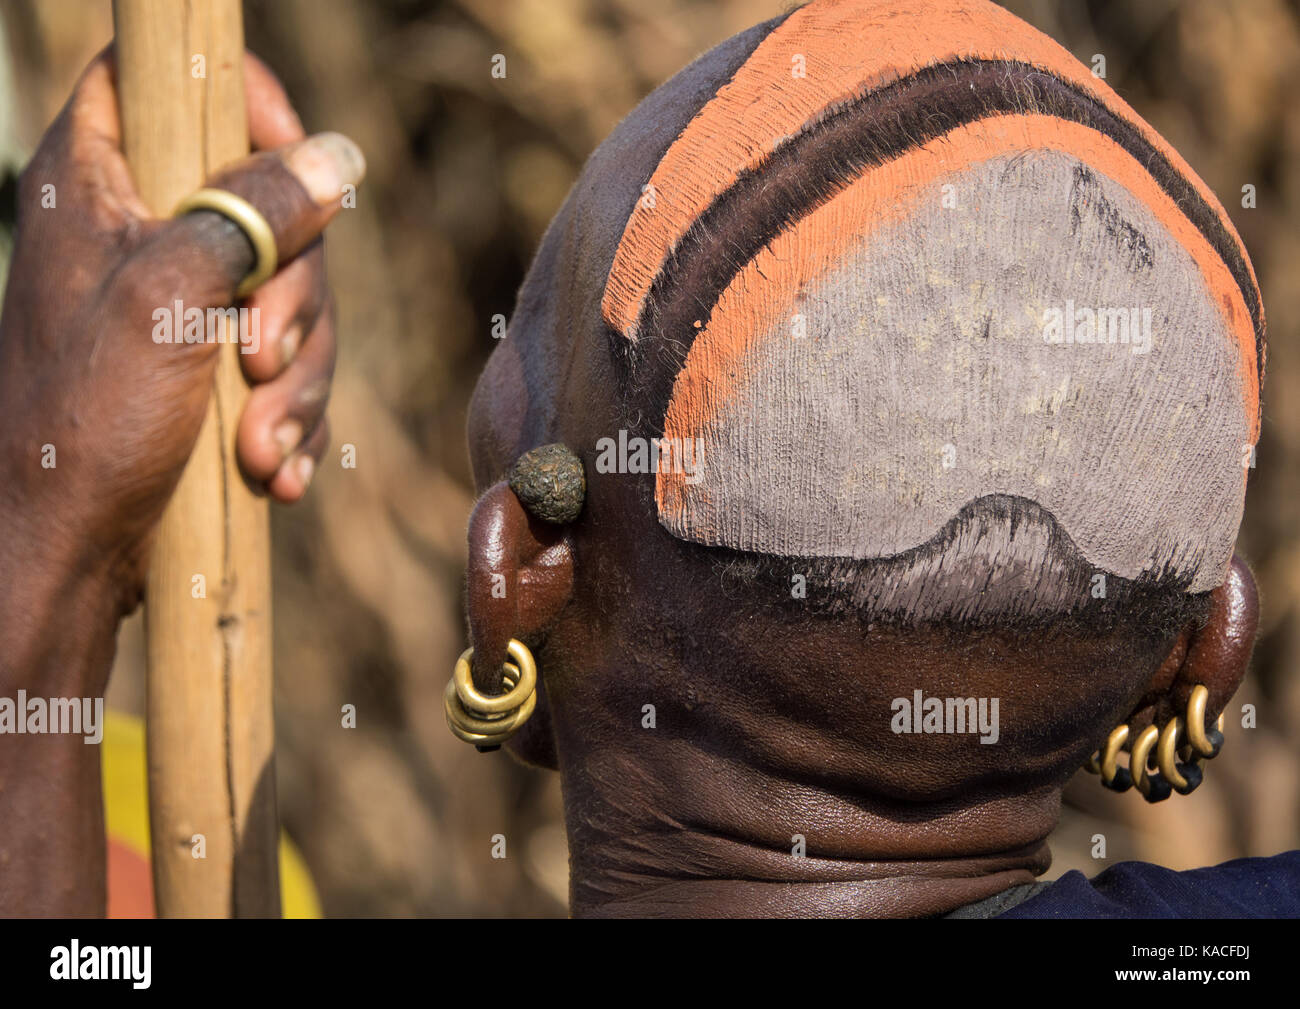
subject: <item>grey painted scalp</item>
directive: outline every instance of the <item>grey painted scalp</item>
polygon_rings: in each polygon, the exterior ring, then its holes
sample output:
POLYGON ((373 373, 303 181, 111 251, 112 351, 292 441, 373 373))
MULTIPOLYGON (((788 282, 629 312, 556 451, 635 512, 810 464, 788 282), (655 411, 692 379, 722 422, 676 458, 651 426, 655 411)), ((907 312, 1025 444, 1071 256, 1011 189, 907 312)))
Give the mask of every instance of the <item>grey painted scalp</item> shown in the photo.
MULTIPOLYGON (((973 571, 1003 570, 1002 591, 1037 591, 1050 609, 1058 586, 1030 577, 1054 570, 1048 555, 1060 541, 1047 526, 996 510, 949 529, 961 509, 988 496, 1035 503, 1094 570, 1132 579, 1157 576, 1199 593, 1219 585, 1231 557, 1244 499, 1243 446, 1249 437, 1234 342, 1224 339, 1219 315, 1190 256, 1129 192, 1063 153, 1040 151, 994 159, 959 177, 957 208, 923 199, 916 213, 873 234, 831 274, 814 281, 742 362, 737 391, 702 430, 703 479, 675 488, 680 507, 660 516, 673 535, 704 544, 785 557, 891 558, 945 536, 945 558, 936 566, 932 551, 896 575, 885 594, 897 606, 937 605, 935 575, 944 570, 958 594, 970 592, 973 571), (1119 307, 1149 327, 1149 343, 1049 343, 1045 321, 1068 304, 1097 311, 1119 307), (793 335, 788 320, 796 312, 804 319, 805 334, 793 335)), ((698 337, 685 366, 711 374, 707 332, 698 337)))

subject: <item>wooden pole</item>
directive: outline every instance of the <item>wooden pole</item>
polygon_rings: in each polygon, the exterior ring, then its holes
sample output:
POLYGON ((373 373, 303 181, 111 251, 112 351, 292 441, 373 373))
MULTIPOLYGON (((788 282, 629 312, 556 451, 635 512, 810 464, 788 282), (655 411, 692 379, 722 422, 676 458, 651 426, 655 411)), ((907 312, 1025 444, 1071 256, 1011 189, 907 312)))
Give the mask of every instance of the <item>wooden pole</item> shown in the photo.
MULTIPOLYGON (((213 395, 198 443, 158 530, 146 595, 148 761, 153 870, 156 903, 159 916, 276 916, 280 911, 273 753, 269 541, 267 502, 251 493, 236 465, 235 435, 248 390, 240 371, 237 342, 221 346, 213 395)), ((243 30, 240 0, 114 0, 119 92, 125 153, 144 201, 162 217, 218 168, 249 153, 242 68, 243 30)))

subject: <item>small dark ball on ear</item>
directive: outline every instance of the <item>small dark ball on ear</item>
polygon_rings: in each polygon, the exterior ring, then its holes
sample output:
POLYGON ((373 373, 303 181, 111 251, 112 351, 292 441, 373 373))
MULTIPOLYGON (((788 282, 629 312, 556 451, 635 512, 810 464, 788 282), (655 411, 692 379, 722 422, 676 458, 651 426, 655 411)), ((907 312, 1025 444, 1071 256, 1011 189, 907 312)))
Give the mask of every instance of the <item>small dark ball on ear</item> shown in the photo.
POLYGON ((580 458, 563 444, 553 443, 532 449, 520 456, 508 474, 509 487, 529 513, 540 520, 555 524, 564 524, 575 520, 582 510, 585 498, 585 472, 580 458))

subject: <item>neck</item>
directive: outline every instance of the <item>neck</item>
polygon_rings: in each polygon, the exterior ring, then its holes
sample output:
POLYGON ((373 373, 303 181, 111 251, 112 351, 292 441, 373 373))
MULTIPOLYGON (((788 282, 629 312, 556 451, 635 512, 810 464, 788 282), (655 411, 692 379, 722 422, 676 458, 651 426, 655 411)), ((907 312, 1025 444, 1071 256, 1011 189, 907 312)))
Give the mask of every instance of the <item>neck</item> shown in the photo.
POLYGON ((1056 823, 1059 788, 1013 797, 981 797, 973 801, 910 803, 777 778, 696 752, 675 774, 651 773, 603 753, 597 771, 566 767, 565 792, 571 855, 571 911, 577 917, 688 917, 753 916, 918 917, 940 915, 1033 880, 1051 864, 1045 837, 1056 823))

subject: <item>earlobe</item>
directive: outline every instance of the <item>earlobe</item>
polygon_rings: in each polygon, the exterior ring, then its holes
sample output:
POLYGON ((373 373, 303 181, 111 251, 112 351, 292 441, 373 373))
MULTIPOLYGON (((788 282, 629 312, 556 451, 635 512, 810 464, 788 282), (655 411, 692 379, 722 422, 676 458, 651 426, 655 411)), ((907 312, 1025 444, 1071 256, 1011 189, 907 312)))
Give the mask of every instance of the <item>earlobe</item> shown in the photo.
MULTIPOLYGON (((503 667, 511 638, 527 641, 547 632, 572 596, 574 564, 565 526, 544 522, 530 514, 508 483, 502 482, 491 487, 478 501, 470 520, 467 589, 467 606, 473 655, 470 674, 476 690, 494 696, 503 690, 503 667)), ((515 755, 529 764, 555 769, 557 765, 543 668, 538 669, 535 710, 507 744, 515 755)))
POLYGON ((544 522, 531 516, 506 482, 493 485, 480 499, 470 519, 467 597, 471 642, 474 649, 473 680, 476 689, 491 695, 501 691, 502 667, 510 638, 525 640, 544 632, 555 620, 571 597, 574 577, 573 557, 565 526, 544 522))
POLYGON ((573 595, 574 559, 568 532, 585 505, 585 472, 580 458, 558 442, 526 451, 510 469, 508 480, 491 486, 478 501, 470 519, 466 602, 472 643, 467 662, 461 661, 446 694, 447 718, 454 733, 484 749, 494 749, 507 739, 513 753, 528 762, 554 768, 557 764, 546 686, 540 670, 533 681, 534 658, 528 647, 552 627, 573 595), (507 680, 507 653, 513 656, 507 680), (503 703, 510 713, 498 710, 503 703))

